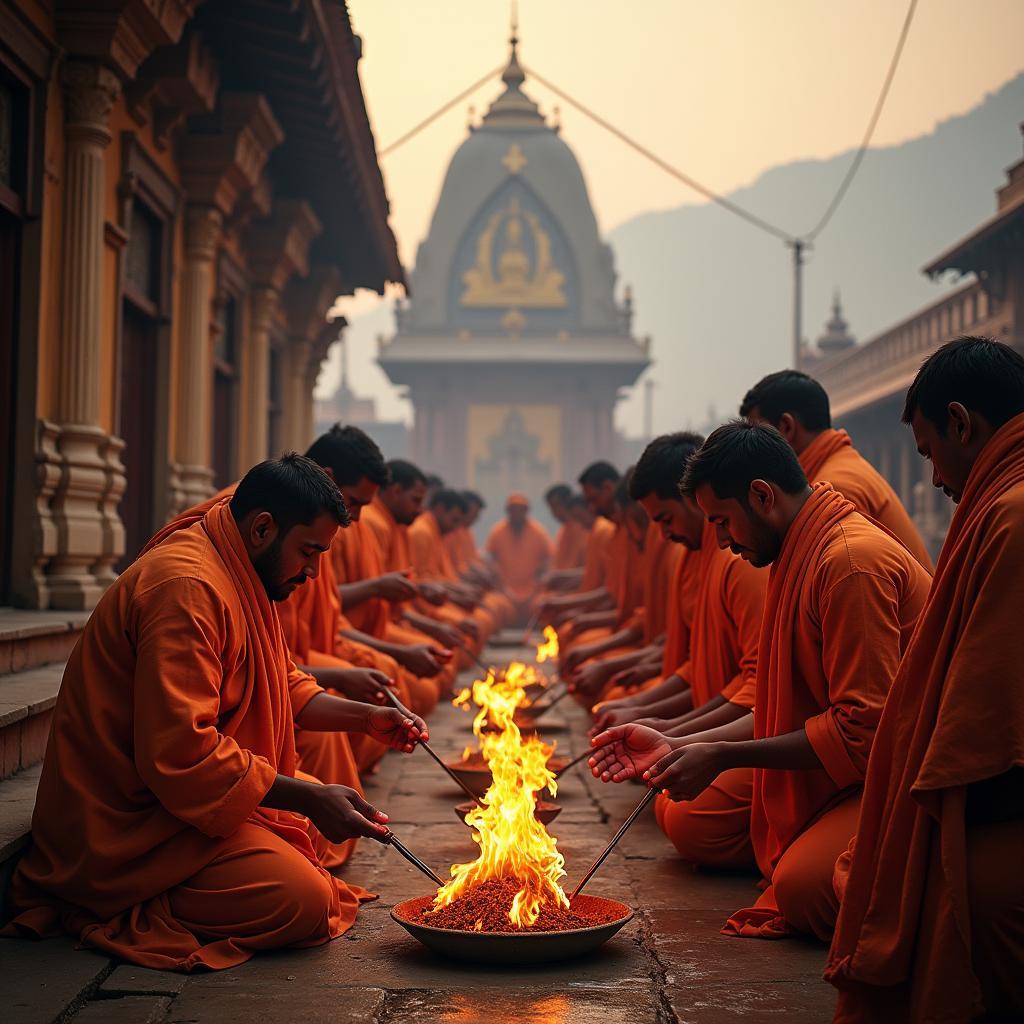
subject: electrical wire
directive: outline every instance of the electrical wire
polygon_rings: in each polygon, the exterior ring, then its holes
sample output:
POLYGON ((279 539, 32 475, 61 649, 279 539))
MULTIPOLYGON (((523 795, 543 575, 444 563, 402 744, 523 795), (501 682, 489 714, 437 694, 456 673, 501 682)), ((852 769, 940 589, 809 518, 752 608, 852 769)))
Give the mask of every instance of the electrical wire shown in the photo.
MULTIPOLYGON (((917 0, 910 0, 899 37, 871 117, 861 143, 836 192, 815 227, 804 236, 794 235, 728 199, 674 166, 563 90, 531 67, 523 67, 524 72, 557 96, 668 174, 707 199, 792 247, 799 245, 802 249, 810 245, 825 228, 843 201, 863 161, 880 118, 903 53, 917 5, 917 0)), ((479 88, 505 68, 503 64, 487 73, 394 141, 378 151, 379 159, 389 155, 479 88)))
POLYGON ((404 134, 386 146, 378 150, 378 158, 383 158, 391 153, 431 124, 453 107, 459 103, 504 70, 505 64, 503 63, 490 71, 443 105, 404 134))
POLYGON ((844 198, 857 172, 869 146, 884 106, 903 51, 917 4, 917 0, 910 0, 899 38, 871 118, 861 144, 836 193, 816 226, 803 238, 810 243, 817 237, 829 222, 844 198))

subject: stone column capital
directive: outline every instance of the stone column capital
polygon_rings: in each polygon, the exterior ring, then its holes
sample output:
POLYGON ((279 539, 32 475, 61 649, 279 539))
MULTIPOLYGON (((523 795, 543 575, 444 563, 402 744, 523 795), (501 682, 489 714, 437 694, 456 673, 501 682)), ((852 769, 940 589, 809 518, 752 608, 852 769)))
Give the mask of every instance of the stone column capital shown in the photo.
POLYGON ((184 240, 186 258, 209 262, 215 257, 223 226, 223 217, 219 209, 213 206, 189 204, 185 210, 184 240))
POLYGON ((251 289, 249 294, 250 302, 251 332, 255 334, 265 333, 269 331, 272 319, 276 311, 279 297, 279 291, 272 286, 258 286, 251 289))
POLYGON ((88 61, 71 60, 64 63, 61 69, 61 78, 65 99, 65 129, 68 134, 90 139, 103 147, 110 142, 109 117, 121 91, 120 80, 113 72, 99 64, 88 61))

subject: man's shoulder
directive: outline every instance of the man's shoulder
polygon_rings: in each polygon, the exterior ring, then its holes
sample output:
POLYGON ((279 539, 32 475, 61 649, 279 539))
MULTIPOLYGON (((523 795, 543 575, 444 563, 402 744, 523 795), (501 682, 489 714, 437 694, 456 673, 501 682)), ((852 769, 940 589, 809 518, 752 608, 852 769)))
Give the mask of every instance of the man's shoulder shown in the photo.
POLYGON ((131 589, 134 599, 140 599, 156 589, 166 590, 170 588, 208 592, 214 595, 222 595, 230 583, 223 563, 208 535, 199 523, 174 534, 136 560, 118 580, 131 589))
POLYGON ((824 586, 833 585, 849 575, 860 573, 869 573, 886 577, 914 575, 925 572, 913 556, 900 541, 859 512, 854 511, 834 525, 823 547, 818 565, 818 574, 824 586))

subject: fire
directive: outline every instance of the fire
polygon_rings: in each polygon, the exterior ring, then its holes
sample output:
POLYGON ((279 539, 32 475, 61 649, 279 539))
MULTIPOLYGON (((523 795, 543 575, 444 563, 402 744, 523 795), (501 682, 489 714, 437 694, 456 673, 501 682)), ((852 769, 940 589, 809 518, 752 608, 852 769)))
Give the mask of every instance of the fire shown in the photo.
POLYGON ((475 807, 465 818, 481 851, 476 861, 451 867, 452 879, 438 891, 433 904, 437 910, 490 878, 513 878, 522 885, 509 910, 509 920, 518 927, 530 927, 537 920, 542 906, 553 900, 566 909, 570 904, 558 881, 565 876, 564 861, 555 840, 535 817, 535 798, 545 788, 554 796, 557 786, 555 775, 546 767, 553 750, 534 736, 524 741, 514 721, 515 710, 526 703, 522 680, 529 678, 528 666, 512 663, 504 679, 476 680, 471 691, 465 690, 455 702, 464 706, 471 697, 478 709, 472 726, 493 779, 480 807, 475 807))
POLYGON ((541 664, 549 660, 553 660, 557 658, 559 653, 559 646, 557 632, 552 626, 549 625, 544 627, 544 634, 545 640, 537 648, 536 657, 536 661, 541 664))

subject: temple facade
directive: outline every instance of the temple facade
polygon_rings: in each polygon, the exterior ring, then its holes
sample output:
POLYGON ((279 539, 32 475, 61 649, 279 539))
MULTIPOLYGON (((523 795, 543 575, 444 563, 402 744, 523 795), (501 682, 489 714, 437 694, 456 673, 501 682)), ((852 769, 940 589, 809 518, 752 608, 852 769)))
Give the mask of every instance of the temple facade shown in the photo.
POLYGON ((575 477, 589 460, 621 458, 620 441, 612 422, 618 397, 648 367, 648 344, 632 336, 632 301, 627 291, 618 302, 613 254, 600 237, 580 165, 555 125, 550 124, 522 88, 525 80, 513 37, 511 59, 502 76, 504 90, 452 157, 426 239, 419 246, 409 302, 396 304, 396 333, 381 342, 378 361, 393 383, 405 388, 415 410, 410 453, 418 463, 453 483, 478 489, 489 503, 487 521, 493 521, 509 491, 525 491, 537 506, 547 485, 575 477))
POLYGON ((994 215, 923 268, 930 277, 960 284, 933 303, 861 345, 837 349, 819 344, 818 359, 805 367, 829 392, 835 424, 848 430, 858 448, 890 482, 913 517, 934 556, 940 548, 955 507, 932 485, 930 467, 917 453, 910 429, 900 422, 905 393, 923 361, 938 347, 960 334, 992 337, 1024 352, 1024 158, 1009 168, 1005 185, 997 190, 997 209, 994 215))
POLYGON ((0 3, 0 553, 0 603, 35 609, 88 609, 159 524, 265 457, 309 444, 313 427, 312 389, 328 345, 339 335, 325 317, 338 295, 404 280, 357 70, 360 49, 343 2, 307 0, 279 4, 246 0, 110 0, 94 5, 71 0, 0 3))

